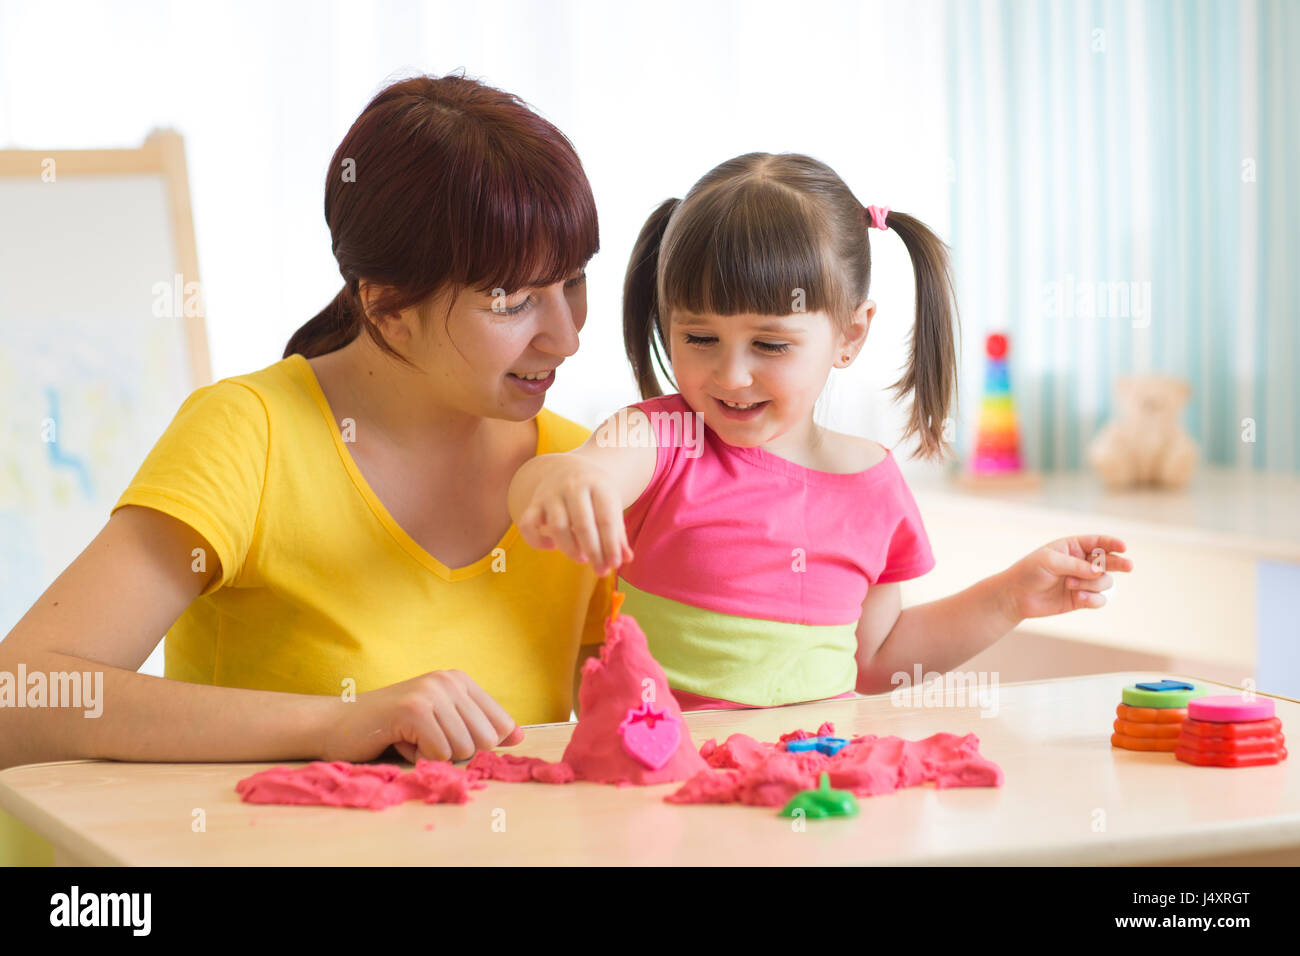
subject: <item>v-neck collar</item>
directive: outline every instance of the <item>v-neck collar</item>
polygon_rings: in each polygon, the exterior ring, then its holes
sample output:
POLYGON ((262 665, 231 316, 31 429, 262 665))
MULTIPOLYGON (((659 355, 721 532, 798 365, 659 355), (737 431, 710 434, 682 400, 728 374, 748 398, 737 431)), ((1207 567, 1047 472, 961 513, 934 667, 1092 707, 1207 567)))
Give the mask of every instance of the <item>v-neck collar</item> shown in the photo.
MULTIPOLYGON (((287 360, 297 373, 325 420, 341 462, 357 490, 378 520, 403 549, 422 565, 444 580, 457 581, 476 576, 489 570, 497 552, 509 549, 519 537, 518 527, 512 522, 502 537, 487 554, 470 564, 459 568, 451 568, 430 554, 410 536, 394 518, 369 485, 342 439, 339 427, 314 371, 307 359, 299 353, 293 353, 287 360)), ((535 418, 537 429, 536 455, 541 455, 547 436, 547 411, 543 408, 535 418)))

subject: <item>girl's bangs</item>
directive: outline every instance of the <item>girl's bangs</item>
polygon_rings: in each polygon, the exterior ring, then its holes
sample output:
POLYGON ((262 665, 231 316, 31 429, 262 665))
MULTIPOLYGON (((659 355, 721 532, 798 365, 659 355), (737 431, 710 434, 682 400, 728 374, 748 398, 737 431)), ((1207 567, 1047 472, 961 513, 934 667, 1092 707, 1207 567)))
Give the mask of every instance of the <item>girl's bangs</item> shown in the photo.
POLYGON ((798 312, 835 311, 838 287, 827 271, 828 253, 815 239, 826 231, 813 220, 810 208, 784 189, 750 182, 744 194, 725 198, 721 189, 683 206, 684 219, 672 222, 664 241, 664 258, 661 263, 663 315, 679 310, 697 314, 727 315, 748 314, 783 316, 798 312))

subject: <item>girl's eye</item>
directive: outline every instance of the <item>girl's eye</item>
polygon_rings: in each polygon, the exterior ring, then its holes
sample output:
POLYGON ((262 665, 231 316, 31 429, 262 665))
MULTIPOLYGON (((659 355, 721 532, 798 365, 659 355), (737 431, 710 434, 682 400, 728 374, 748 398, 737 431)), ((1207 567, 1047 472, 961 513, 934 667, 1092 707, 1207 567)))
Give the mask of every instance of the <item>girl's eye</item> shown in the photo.
POLYGON ((570 280, 566 284, 566 288, 573 288, 585 283, 587 277, 584 271, 584 273, 570 280))
MULTIPOLYGON (((759 349, 769 354, 778 354, 788 351, 791 346, 787 343, 777 343, 757 341, 753 344, 759 349)), ((715 337, 695 335, 690 333, 685 333, 685 344, 702 345, 709 345, 717 341, 715 337)))

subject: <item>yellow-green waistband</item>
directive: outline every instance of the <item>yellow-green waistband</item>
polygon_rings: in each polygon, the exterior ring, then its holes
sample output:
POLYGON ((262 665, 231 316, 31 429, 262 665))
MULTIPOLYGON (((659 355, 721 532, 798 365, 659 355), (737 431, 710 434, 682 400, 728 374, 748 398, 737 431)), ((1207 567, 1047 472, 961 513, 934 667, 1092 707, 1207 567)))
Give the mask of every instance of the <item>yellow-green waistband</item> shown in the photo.
POLYGON ((664 670, 671 688, 699 695, 755 706, 770 706, 827 698, 853 690, 856 683, 856 625, 809 625, 742 617, 700 608, 645 592, 620 579, 617 587, 628 595, 622 609, 636 619, 647 636, 649 649, 664 670))

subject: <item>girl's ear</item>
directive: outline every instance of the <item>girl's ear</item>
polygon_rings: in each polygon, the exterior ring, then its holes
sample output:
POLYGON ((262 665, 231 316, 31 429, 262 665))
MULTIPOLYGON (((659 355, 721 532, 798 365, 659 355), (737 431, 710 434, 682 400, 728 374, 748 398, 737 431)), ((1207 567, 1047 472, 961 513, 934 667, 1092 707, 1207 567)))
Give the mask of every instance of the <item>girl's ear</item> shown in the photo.
POLYGON ((837 348, 835 367, 848 367, 864 345, 869 329, 870 323, 876 311, 876 305, 873 300, 866 299, 855 311, 847 328, 841 334, 837 348))

